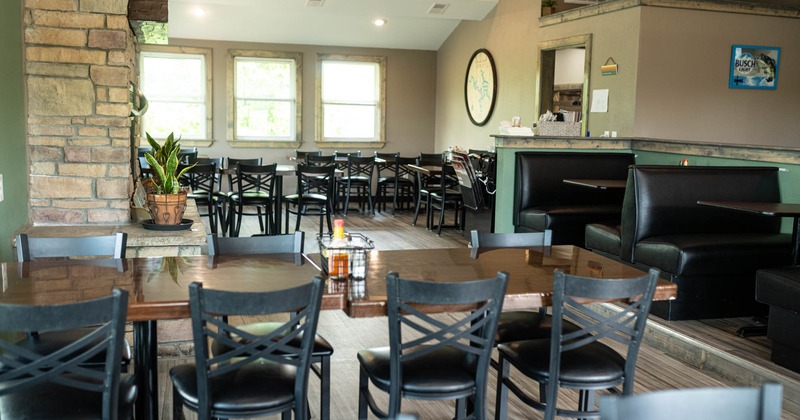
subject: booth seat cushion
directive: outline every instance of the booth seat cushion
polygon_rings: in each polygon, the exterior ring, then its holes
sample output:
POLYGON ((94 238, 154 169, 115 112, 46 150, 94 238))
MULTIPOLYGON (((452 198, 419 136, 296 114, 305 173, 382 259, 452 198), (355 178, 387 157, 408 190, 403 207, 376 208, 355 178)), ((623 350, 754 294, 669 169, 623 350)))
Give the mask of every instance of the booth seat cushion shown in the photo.
POLYGON ((620 205, 608 204, 587 205, 576 204, 572 205, 545 205, 532 209, 523 209, 519 215, 520 220, 519 227, 530 229, 534 231, 543 231, 550 228, 553 232, 553 244, 583 244, 584 229, 587 224, 606 219, 619 221, 621 210, 620 205), (572 241, 572 237, 578 235, 577 242, 572 241))
POLYGON ((620 251, 621 237, 620 225, 594 223, 586 226, 585 231, 585 247, 593 251, 597 251, 615 256, 619 256, 620 251))
POLYGON ((740 274, 744 272, 754 272, 760 268, 785 264, 790 257, 791 235, 776 233, 710 233, 708 234, 686 234, 657 236, 648 238, 639 242, 635 245, 636 262, 647 266, 656 267, 674 275, 703 275, 740 274))
POLYGON ((756 299, 760 302, 786 309, 796 312, 800 312, 800 266, 786 266, 759 270, 756 275, 756 299))

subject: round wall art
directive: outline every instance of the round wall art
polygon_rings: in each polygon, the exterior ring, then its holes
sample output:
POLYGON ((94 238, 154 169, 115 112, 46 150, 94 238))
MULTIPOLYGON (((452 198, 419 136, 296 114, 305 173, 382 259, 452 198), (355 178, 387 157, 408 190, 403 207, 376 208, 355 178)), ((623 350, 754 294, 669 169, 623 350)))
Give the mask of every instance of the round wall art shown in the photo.
POLYGON ((467 68, 465 82, 465 101, 468 115, 473 124, 480 126, 485 125, 491 116, 495 104, 497 81, 495 65, 492 57, 488 50, 484 49, 480 49, 475 51, 469 61, 467 68))

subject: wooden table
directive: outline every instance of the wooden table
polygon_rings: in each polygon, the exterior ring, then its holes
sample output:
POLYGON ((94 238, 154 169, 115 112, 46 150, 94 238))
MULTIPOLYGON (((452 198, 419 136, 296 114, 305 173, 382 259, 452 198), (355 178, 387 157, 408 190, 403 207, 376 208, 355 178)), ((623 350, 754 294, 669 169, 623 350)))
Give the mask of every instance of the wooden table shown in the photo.
MULTIPOLYGON (((158 320, 190 318, 188 284, 194 281, 202 282, 207 287, 243 291, 279 290, 310 282, 313 277, 320 274, 318 267, 309 263, 303 254, 276 254, 255 256, 210 256, 139 258, 121 260, 94 260, 38 261, 22 263, 0 263, 0 275, 3 287, 0 291, 0 302, 7 303, 42 305, 73 302, 110 294, 113 288, 125 289, 130 293, 127 320, 134 322, 134 362, 138 391, 136 410, 136 419, 158 419, 157 333, 156 324, 158 320)), ((330 288, 323 297, 323 309, 339 309, 345 306, 345 294, 330 288)))
MULTIPOLYGON (((590 277, 621 278, 643 276, 643 272, 621 263, 580 248, 569 245, 558 245, 547 250, 499 249, 483 253, 476 259, 470 258, 470 248, 372 251, 368 254, 366 279, 361 281, 333 281, 340 286, 331 286, 347 294, 346 313, 352 317, 386 316, 386 295, 385 280, 387 272, 396 271, 403 278, 450 282, 472 280, 493 277, 500 271, 508 271, 510 278, 503 309, 528 309, 551 305, 553 272, 558 267, 570 274, 590 277)), ((671 300, 677 297, 677 285, 659 278, 655 300, 671 300)), ((319 261, 319 254, 311 254, 312 261, 319 261)))
POLYGON ((625 189, 626 187, 627 180, 623 179, 563 179, 564 183, 588 188, 604 190, 616 190, 625 189))
POLYGON ((700 205, 715 207, 737 211, 767 216, 780 217, 793 217, 794 219, 792 234, 792 248, 793 264, 796 265, 800 264, 800 238, 798 238, 798 232, 800 229, 800 204, 792 203, 745 202, 721 201, 701 201, 696 202, 700 205))

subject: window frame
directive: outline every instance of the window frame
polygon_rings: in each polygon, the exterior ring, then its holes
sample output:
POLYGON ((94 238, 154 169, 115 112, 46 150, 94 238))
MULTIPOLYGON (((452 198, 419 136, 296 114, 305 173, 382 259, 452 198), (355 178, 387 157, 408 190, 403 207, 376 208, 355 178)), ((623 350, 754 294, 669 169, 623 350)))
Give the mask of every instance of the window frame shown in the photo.
MULTIPOLYGON (((195 139, 181 138, 181 144, 185 146, 206 147, 213 145, 213 115, 212 62, 213 50, 210 48, 146 44, 141 44, 139 52, 137 77, 141 87, 144 56, 151 54, 162 55, 198 55, 203 57, 204 64, 205 94, 204 102, 205 110, 205 138, 201 139, 195 139)), ((143 139, 146 136, 143 122, 138 129, 139 134, 143 139)), ((146 113, 142 117, 146 119, 146 113)))
POLYGON ((231 49, 227 53, 227 100, 228 108, 227 112, 228 138, 228 143, 231 147, 254 148, 299 148, 302 143, 302 60, 303 54, 299 52, 291 52, 231 49), (295 132, 292 139, 277 139, 273 138, 255 139, 251 138, 243 139, 236 139, 235 74, 235 58, 243 58, 293 60, 295 67, 295 132))
POLYGON ((329 54, 317 53, 316 72, 316 135, 315 141, 318 148, 323 149, 348 148, 383 148, 386 143, 386 80, 387 58, 383 56, 353 55, 347 54, 329 54), (372 139, 358 139, 324 138, 324 117, 322 95, 323 76, 322 71, 322 65, 324 61, 345 61, 369 63, 376 63, 379 69, 378 82, 379 91, 377 101, 378 115, 375 122, 377 135, 372 139))

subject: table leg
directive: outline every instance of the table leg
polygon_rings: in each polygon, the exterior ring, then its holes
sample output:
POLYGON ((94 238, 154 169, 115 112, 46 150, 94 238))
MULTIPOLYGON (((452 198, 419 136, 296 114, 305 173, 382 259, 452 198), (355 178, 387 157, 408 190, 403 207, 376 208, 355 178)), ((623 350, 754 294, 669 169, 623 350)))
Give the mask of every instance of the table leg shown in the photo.
POLYGON ((792 255, 793 260, 792 262, 794 266, 800 264, 800 241, 798 237, 798 230, 800 230, 800 217, 794 217, 794 221, 792 235, 792 255))
POLYGON ((274 209, 273 213, 275 222, 275 232, 272 233, 278 235, 282 234, 282 204, 283 176, 276 176, 275 190, 274 209))
POLYGON ((158 419, 158 389, 157 358, 157 334, 156 321, 136 321, 134 325, 134 368, 137 384, 137 398, 135 408, 135 416, 136 420, 149 419, 158 419))

